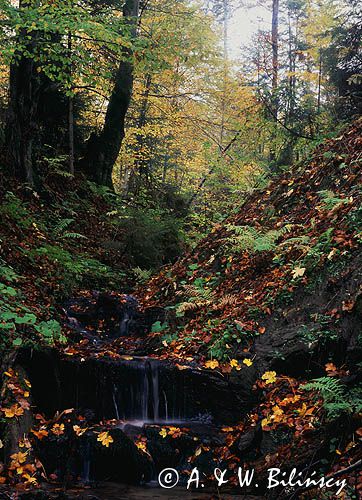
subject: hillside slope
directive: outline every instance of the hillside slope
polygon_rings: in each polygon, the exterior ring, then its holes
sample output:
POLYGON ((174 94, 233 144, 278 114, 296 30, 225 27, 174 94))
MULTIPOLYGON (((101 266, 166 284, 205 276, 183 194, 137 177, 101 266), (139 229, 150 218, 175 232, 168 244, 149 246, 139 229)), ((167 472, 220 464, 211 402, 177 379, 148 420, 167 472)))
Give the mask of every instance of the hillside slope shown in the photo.
POLYGON ((306 164, 275 180, 264 191, 255 191, 237 213, 220 225, 189 254, 154 278, 138 295, 143 304, 148 306, 167 306, 167 319, 161 333, 166 340, 161 347, 165 354, 178 358, 195 355, 202 360, 254 357, 257 347, 263 343, 270 347, 270 337, 281 330, 298 329, 309 339, 334 343, 339 333, 346 335, 345 318, 358 308, 358 298, 361 292, 361 278, 362 208, 361 171, 362 120, 359 120, 339 137, 321 144, 306 164))

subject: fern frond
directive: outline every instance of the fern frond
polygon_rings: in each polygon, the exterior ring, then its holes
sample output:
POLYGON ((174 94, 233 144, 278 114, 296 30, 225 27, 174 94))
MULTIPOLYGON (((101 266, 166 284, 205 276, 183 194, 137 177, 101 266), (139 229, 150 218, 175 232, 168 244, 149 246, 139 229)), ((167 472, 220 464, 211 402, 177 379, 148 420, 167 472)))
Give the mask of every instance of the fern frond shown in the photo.
POLYGON ((211 305, 211 301, 196 301, 194 302, 183 302, 177 305, 176 309, 177 313, 183 313, 191 311, 196 311, 202 307, 211 305))
POLYGON ((64 219, 61 219, 58 223, 54 228, 54 232, 57 234, 61 233, 74 222, 74 219, 72 218, 68 218, 64 219))
POLYGON ((79 233, 69 232, 67 232, 62 235, 62 238, 82 239, 89 239, 86 236, 79 233))
POLYGON ((254 227, 248 226, 234 226, 230 224, 226 227, 232 234, 225 240, 232 246, 231 250, 236 253, 247 250, 247 251, 254 252, 270 251, 275 249, 277 245, 277 240, 292 230, 293 226, 294 225, 288 224, 279 229, 275 229, 265 232, 257 231, 254 227))
POLYGON ((215 309, 222 308, 229 306, 235 306, 239 301, 239 297, 236 295, 229 294, 229 295, 224 296, 219 303, 215 305, 215 309))
POLYGON ((321 396, 326 403, 337 401, 345 396, 345 388, 341 382, 337 379, 330 377, 320 377, 322 378, 315 379, 308 383, 303 386, 303 389, 309 391, 313 390, 319 392, 321 396))

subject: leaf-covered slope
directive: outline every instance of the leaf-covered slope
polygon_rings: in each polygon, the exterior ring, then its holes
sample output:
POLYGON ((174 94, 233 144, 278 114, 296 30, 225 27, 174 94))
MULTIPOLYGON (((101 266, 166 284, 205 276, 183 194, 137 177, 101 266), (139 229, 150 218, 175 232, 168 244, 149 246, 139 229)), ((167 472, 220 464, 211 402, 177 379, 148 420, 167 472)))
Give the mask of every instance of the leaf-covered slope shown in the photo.
MULTIPOLYGON (((272 182, 265 190, 253 192, 237 213, 220 225, 191 252, 173 266, 158 275, 138 294, 144 305, 168 306, 168 321, 162 330, 164 352, 178 357, 197 354, 207 357, 226 359, 241 353, 246 354, 257 336, 267 335, 271 318, 284 315, 308 296, 314 297, 321 283, 328 284, 331 279, 341 284, 348 282, 347 272, 359 267, 362 238, 362 172, 361 168, 362 120, 358 120, 339 137, 321 144, 306 163, 272 182)), ((361 276, 355 273, 352 287, 345 286, 338 296, 339 304, 321 304, 317 313, 323 316, 325 330, 335 323, 340 314, 353 308, 360 288, 361 276)), ((323 300, 332 300, 327 293, 323 300)))

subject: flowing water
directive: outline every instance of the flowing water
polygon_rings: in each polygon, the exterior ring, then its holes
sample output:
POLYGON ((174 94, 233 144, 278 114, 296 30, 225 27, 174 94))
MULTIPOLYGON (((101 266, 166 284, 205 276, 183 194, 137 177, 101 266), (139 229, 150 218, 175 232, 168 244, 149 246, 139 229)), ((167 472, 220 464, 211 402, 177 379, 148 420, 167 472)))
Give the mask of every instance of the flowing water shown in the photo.
POLYGON ((121 381, 122 377, 118 378, 119 382, 113 381, 112 398, 114 414, 113 418, 138 426, 146 424, 180 423, 186 421, 190 416, 187 405, 187 390, 183 383, 183 378, 181 374, 167 369, 160 361, 150 358, 138 358, 126 364, 125 380, 121 381))

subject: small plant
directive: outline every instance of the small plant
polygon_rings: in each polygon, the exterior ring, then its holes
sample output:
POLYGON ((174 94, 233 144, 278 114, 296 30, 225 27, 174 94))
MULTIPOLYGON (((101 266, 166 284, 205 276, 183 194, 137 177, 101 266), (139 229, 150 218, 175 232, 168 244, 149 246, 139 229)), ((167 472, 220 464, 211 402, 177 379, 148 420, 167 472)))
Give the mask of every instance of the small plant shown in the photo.
POLYGON ((6 281, 15 282, 12 287, 0 280, 0 333, 2 333, 0 344, 3 347, 10 346, 19 347, 27 343, 37 343, 39 340, 49 345, 53 345, 58 342, 62 343, 66 343, 67 339, 62 333, 60 324, 56 320, 40 321, 37 316, 27 307, 23 305, 21 291, 16 287, 17 275, 12 269, 6 266, 0 266, 0 277, 6 281))
POLYGON ((176 312, 177 316, 181 317, 188 311, 195 311, 201 307, 211 305, 214 297, 214 293, 213 288, 209 286, 209 285, 204 278, 196 278, 192 284, 183 284, 182 289, 176 292, 176 294, 184 299, 183 301, 176 305, 176 312))
POLYGON ((277 240, 287 233, 291 231, 292 225, 288 224, 279 230, 271 230, 263 233, 250 226, 235 226, 230 224, 226 227, 233 234, 225 240, 231 245, 231 252, 236 253, 241 252, 246 250, 252 253, 275 250, 277 246, 277 240))
POLYGON ((26 205, 23 201, 11 192, 7 192, 0 206, 0 214, 4 215, 10 218, 12 222, 14 222, 22 228, 27 229, 32 225, 33 221, 32 217, 31 217, 26 205))
POLYGON ((142 269, 140 267, 136 267, 132 269, 132 271, 137 283, 140 284, 141 284, 145 283, 149 281, 153 273, 152 274, 152 270, 142 269))
POLYGON ((61 219, 57 224, 54 229, 54 231, 55 237, 63 239, 63 238, 82 239, 87 239, 87 237, 79 233, 66 231, 66 230, 75 220, 71 218, 67 218, 65 219, 61 219))
POLYGON ((329 190, 324 190, 318 192, 322 200, 324 207, 328 210, 332 210, 344 204, 349 204, 351 199, 347 198, 340 198, 336 196, 334 192, 329 190))
POLYGON ((347 390, 340 380, 330 377, 320 377, 322 378, 315 379, 303 386, 303 389, 307 391, 315 391, 323 400, 323 406, 326 412, 328 420, 333 420, 345 414, 351 414, 360 412, 362 408, 362 393, 361 388, 353 391, 347 391, 347 390))

